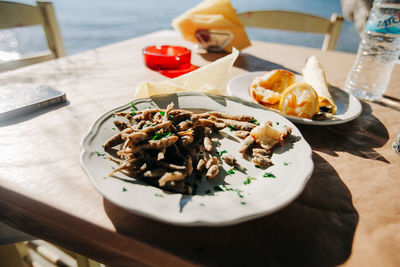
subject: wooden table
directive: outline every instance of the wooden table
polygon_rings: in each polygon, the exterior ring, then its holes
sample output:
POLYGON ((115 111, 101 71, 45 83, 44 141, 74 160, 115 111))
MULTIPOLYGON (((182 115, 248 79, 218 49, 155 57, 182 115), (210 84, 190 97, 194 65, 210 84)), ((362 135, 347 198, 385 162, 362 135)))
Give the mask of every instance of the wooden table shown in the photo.
MULTIPOLYGON (((180 265, 305 266, 330 266, 342 264, 346 266, 400 266, 400 157, 393 152, 391 144, 400 127, 400 68, 396 65, 385 99, 381 102, 363 102, 363 112, 359 118, 343 125, 320 127, 299 125, 300 130, 313 149, 314 172, 302 195, 287 207, 271 215, 229 227, 181 227, 164 224, 132 214, 110 203, 95 190, 82 170, 79 162, 80 142, 92 122, 101 114, 132 99, 138 82, 146 80, 160 81, 168 78, 146 68, 141 57, 142 48, 150 44, 179 44, 192 47, 170 30, 158 32, 60 59, 0 74, 0 92, 47 84, 65 92, 69 101, 63 105, 43 110, 0 125, 0 220, 13 227, 112 266, 153 265, 176 266, 180 265)), ((300 72, 307 57, 314 54, 320 58, 330 83, 341 89, 355 58, 354 54, 322 51, 308 48, 254 41, 252 46, 243 50, 230 74, 231 77, 250 71, 266 70, 283 67, 300 72)), ((192 63, 200 67, 224 55, 193 53, 192 63)))

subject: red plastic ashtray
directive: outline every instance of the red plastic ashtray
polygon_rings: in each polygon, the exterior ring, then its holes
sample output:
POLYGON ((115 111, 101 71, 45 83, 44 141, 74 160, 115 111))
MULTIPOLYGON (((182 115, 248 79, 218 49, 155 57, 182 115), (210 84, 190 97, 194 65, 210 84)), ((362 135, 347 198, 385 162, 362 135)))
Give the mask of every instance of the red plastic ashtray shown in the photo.
POLYGON ((146 66, 153 70, 169 70, 188 69, 191 65, 191 50, 180 46, 175 46, 163 45, 161 46, 149 46, 143 49, 143 53, 144 59, 146 66))

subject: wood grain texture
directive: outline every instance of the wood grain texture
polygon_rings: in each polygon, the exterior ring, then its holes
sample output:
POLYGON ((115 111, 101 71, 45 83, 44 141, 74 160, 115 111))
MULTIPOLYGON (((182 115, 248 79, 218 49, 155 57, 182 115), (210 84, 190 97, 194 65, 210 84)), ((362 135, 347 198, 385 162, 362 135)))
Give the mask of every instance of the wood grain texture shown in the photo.
POLYGON ((44 20, 40 10, 35 6, 30 5, 26 4, 4 1, 0 1, 0 29, 4 29, 18 27, 36 25, 44 25, 44 20))
MULTIPOLYGON (((355 120, 342 125, 321 127, 298 126, 312 148, 315 170, 303 194, 290 205, 274 214, 234 226, 213 228, 207 227, 190 228, 167 225, 130 213, 107 201, 93 187, 79 165, 79 144, 91 124, 98 116, 115 107, 125 104, 133 98, 136 83, 143 81, 160 81, 168 78, 146 68, 140 51, 147 45, 171 43, 192 47, 191 43, 185 42, 174 32, 166 30, 74 55, 0 74, 0 93, 46 84, 66 93, 68 101, 65 105, 47 108, 0 125, 0 220, 25 232, 112 266, 153 265, 173 266, 190 265, 220 265, 305 266, 398 266, 400 245, 400 204, 398 200, 400 167, 399 158, 391 148, 392 141, 400 127, 399 106, 400 68, 396 65, 385 99, 379 102, 363 102, 363 114, 355 120)), ((355 58, 352 54, 255 41, 253 45, 243 50, 230 74, 230 78, 246 72, 284 68, 300 73, 307 57, 314 54, 320 58, 329 82, 341 89, 355 58)), ((225 55, 193 52, 192 65, 203 66, 225 55)))

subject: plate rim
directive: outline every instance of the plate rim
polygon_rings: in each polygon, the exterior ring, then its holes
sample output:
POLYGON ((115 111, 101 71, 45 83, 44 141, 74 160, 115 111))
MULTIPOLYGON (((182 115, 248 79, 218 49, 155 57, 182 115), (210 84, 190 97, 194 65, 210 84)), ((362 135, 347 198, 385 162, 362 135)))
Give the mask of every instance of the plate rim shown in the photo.
MULTIPOLYGON (((295 123, 309 125, 314 125, 325 126, 343 124, 351 121, 359 117, 362 112, 362 106, 360 101, 354 96, 343 90, 340 91, 344 93, 349 96, 349 103, 353 103, 356 112, 348 118, 344 120, 327 120, 319 121, 287 115, 282 114, 274 109, 270 109, 260 104, 265 109, 276 113, 286 118, 292 122, 295 123)), ((264 71, 256 71, 243 73, 236 76, 232 78, 228 81, 227 87, 227 91, 230 96, 234 96, 239 97, 232 93, 231 87, 234 82, 238 79, 249 76, 249 77, 253 77, 261 75, 273 70, 266 70, 264 71)), ((294 74, 297 76, 303 76, 300 74, 294 74)), ((336 87, 331 86, 335 89, 336 87)))
MULTIPOLYGON (((314 163, 312 157, 313 153, 311 147, 304 138, 299 129, 297 129, 304 142, 305 148, 304 154, 305 162, 308 165, 305 169, 307 173, 302 180, 302 184, 294 184, 285 189, 290 195, 285 197, 284 201, 280 201, 280 204, 267 210, 256 209, 246 215, 238 216, 234 218, 222 220, 203 220, 198 218, 194 219, 175 220, 155 215, 151 213, 142 211, 120 203, 109 197, 98 188, 98 184, 96 182, 96 178, 92 176, 88 167, 85 163, 89 153, 88 141, 92 138, 94 138, 100 128, 101 123, 103 123, 109 115, 119 110, 129 108, 131 102, 135 103, 140 102, 152 101, 152 97, 167 97, 171 95, 186 96, 209 96, 228 99, 243 104, 243 102, 257 107, 262 106, 257 103, 250 102, 235 96, 225 96, 196 92, 178 92, 180 93, 168 94, 161 94, 146 98, 135 99, 123 105, 119 106, 108 111, 99 116, 91 125, 88 131, 82 139, 80 144, 81 152, 79 160, 81 166, 92 185, 104 198, 116 205, 130 212, 132 212, 141 216, 172 225, 192 227, 199 226, 205 226, 218 227, 232 225, 271 214, 285 207, 294 201, 304 190, 314 170, 314 163)), ((282 114, 274 113, 285 120, 289 120, 281 115, 282 114)), ((268 112, 273 112, 269 110, 264 110, 268 112)), ((182 195, 180 193, 175 194, 182 195)), ((293 126, 297 128, 294 124, 293 126)))

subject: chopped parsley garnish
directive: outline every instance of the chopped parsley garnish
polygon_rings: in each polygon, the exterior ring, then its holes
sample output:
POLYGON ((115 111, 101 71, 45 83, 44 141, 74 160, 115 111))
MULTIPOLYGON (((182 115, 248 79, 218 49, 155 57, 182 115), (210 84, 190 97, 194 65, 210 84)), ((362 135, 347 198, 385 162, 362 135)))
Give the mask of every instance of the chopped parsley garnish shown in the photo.
POLYGON ((164 137, 168 137, 172 135, 172 134, 171 132, 159 134, 157 131, 152 139, 153 140, 158 140, 164 137))
POLYGON ((227 126, 229 127, 230 131, 235 131, 235 127, 236 126, 232 125, 227 126))
POLYGON ((122 192, 126 192, 127 190, 124 186, 122 189, 122 192))
POLYGON ((200 203, 199 205, 204 207, 206 205, 204 203, 200 203))
POLYGON ((255 119, 253 119, 249 122, 256 124, 256 125, 260 125, 260 123, 256 120, 258 119, 253 118, 255 119))
POLYGON ((276 125, 279 125, 279 122, 276 122, 276 125))
POLYGON ((235 174, 235 170, 234 172, 235 168, 232 168, 228 170, 227 173, 229 175, 235 174))
POLYGON ((152 139, 153 140, 157 140, 162 138, 162 134, 161 136, 157 131, 152 139))
POLYGON ((221 156, 225 153, 229 153, 225 150, 221 151, 219 153, 220 157, 221 156))
POLYGON ((251 180, 256 180, 256 178, 253 178, 249 176, 247 178, 243 183, 246 185, 250 184, 251 182, 251 180))
POLYGON ((135 112, 137 109, 132 101, 130 104, 131 106, 130 115, 133 116, 137 113, 135 112))
POLYGON ((102 146, 103 150, 105 147, 103 144, 102 146))
POLYGON ((292 163, 290 162, 284 162, 284 166, 287 166, 292 163))
POLYGON ((239 202, 241 203, 239 204, 246 205, 246 202, 242 201, 243 202, 239 202))
POLYGON ((242 194, 243 191, 240 189, 236 189, 223 185, 219 187, 221 188, 221 189, 225 191, 231 191, 236 192, 239 197, 241 198, 245 197, 242 194))
POLYGON ((117 129, 113 127, 112 130, 116 130, 117 129))
POLYGON ((161 194, 155 193, 154 195, 157 197, 165 197, 161 194))
POLYGON ((152 139, 153 140, 157 140, 162 138, 162 134, 159 134, 157 131, 152 139))
MULTIPOLYGON (((165 116, 165 112, 163 111, 158 112, 163 116, 165 116)), ((172 115, 168 115, 168 116, 171 120, 174 116, 172 115)))
POLYGON ((260 166, 256 165, 255 166, 256 168, 260 168, 260 166))
POLYGON ((104 153, 96 152, 98 151, 94 152, 98 155, 96 156, 105 156, 105 154, 104 153))
POLYGON ((276 178, 276 176, 274 174, 270 173, 264 173, 263 177, 266 178, 276 178))

